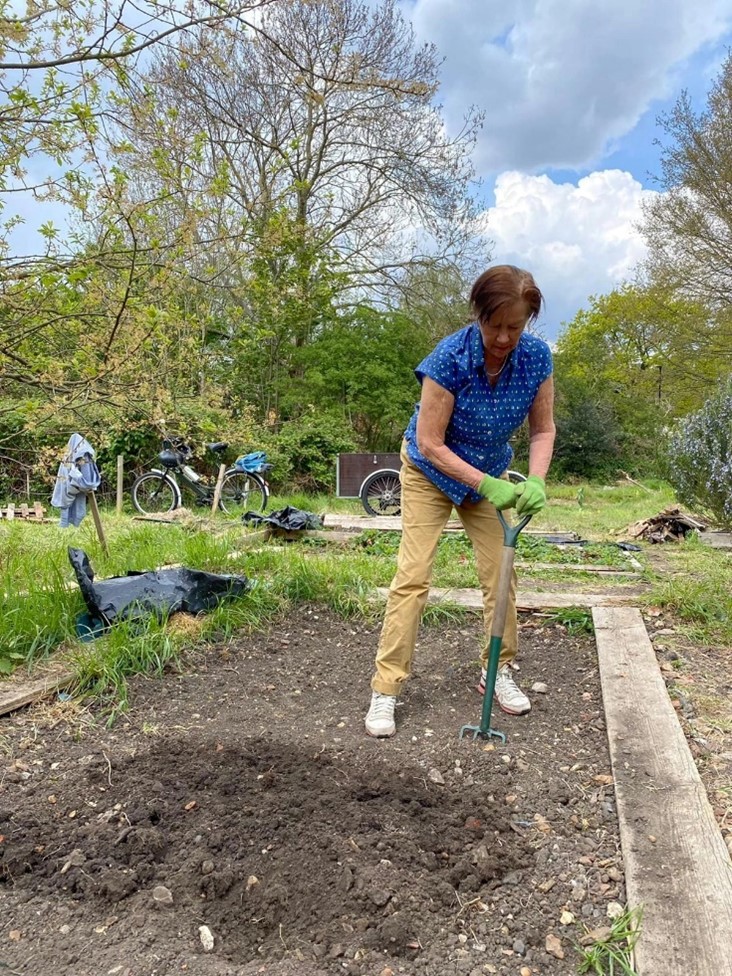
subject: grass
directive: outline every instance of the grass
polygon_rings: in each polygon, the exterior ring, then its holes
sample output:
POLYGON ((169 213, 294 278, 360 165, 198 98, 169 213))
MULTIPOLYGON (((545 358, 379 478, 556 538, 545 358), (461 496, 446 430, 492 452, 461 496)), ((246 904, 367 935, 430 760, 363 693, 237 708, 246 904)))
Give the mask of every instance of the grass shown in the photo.
POLYGON ((676 616, 685 626, 687 635, 694 641, 732 646, 732 556, 720 550, 712 549, 696 537, 690 537, 678 546, 667 546, 663 552, 671 571, 657 581, 648 599, 676 616))
MULTIPOLYGON (((577 584, 589 582, 596 586, 597 574, 577 572, 577 567, 602 565, 625 569, 631 568, 625 553, 616 546, 608 543, 592 543, 585 546, 559 547, 532 536, 519 536, 515 558, 525 564, 521 568, 521 577, 540 575, 544 581, 567 582, 563 568, 573 566, 572 581, 577 584), (533 570, 532 563, 551 564, 557 566, 555 571, 543 567, 533 570)), ((436 587, 478 587, 478 581, 471 544, 464 534, 448 534, 441 539, 435 560, 433 582, 436 587)), ((353 543, 354 552, 368 555, 372 561, 386 560, 389 575, 393 572, 401 533, 378 530, 366 530, 353 543)))
POLYGON ((594 634, 594 626, 591 612, 587 608, 574 607, 572 608, 563 608, 555 610, 546 616, 546 620, 548 624, 559 624, 565 627, 567 631, 570 635, 588 634, 594 634))
POLYGON ((364 510, 358 499, 341 498, 328 494, 314 494, 297 493, 289 495, 271 495, 267 511, 275 511, 289 505, 304 510, 319 514, 330 513, 365 515, 364 510))
MULTIPOLYGON (((272 619, 298 603, 318 603, 344 616, 357 615, 379 620, 382 608, 373 598, 374 587, 388 585, 394 572, 400 533, 372 530, 360 534, 350 542, 337 546, 304 540, 300 543, 276 543, 242 550, 242 526, 220 517, 213 521, 204 513, 188 525, 140 522, 105 511, 103 515, 110 553, 103 553, 90 517, 78 529, 62 530, 55 526, 0 522, 0 589, 5 595, 0 614, 0 674, 33 664, 59 647, 67 648, 78 676, 78 690, 125 706, 129 676, 141 672, 154 674, 180 666, 184 651, 208 641, 225 642, 266 627, 272 619), (79 644, 74 627, 83 605, 67 555, 69 545, 85 549, 98 579, 175 563, 216 572, 242 573, 258 583, 245 598, 224 605, 202 618, 196 632, 180 631, 158 619, 135 625, 120 623, 96 643, 79 644)), ((533 521, 531 528, 575 532, 592 541, 589 545, 558 548, 532 536, 519 537, 517 559, 529 565, 519 571, 535 585, 543 580, 567 580, 566 567, 599 564, 628 568, 627 557, 613 542, 629 523, 656 513, 673 500, 668 487, 649 484, 650 491, 625 483, 612 486, 552 486, 549 508, 533 521), (542 569, 532 574, 530 563, 556 564, 556 570, 542 569)), ((647 600, 672 612, 696 639, 732 645, 732 558, 691 540, 682 545, 665 547, 675 575, 657 580, 647 600)), ((446 535, 440 540, 432 584, 441 587, 475 587, 478 583, 471 546, 464 535, 446 535)), ((289 504, 318 514, 328 510, 363 514, 359 502, 320 496, 293 496, 272 498, 270 511, 289 504)), ((427 608, 425 625, 455 623, 465 614, 461 607, 444 604, 427 608)), ((586 610, 557 611, 551 618, 576 633, 592 629, 586 610)), ((602 586, 606 579, 572 572, 573 585, 592 578, 593 590, 602 586)))
POLYGON ((109 702, 112 717, 127 705, 127 681, 136 673, 158 674, 179 666, 184 652, 208 641, 223 642, 260 629, 293 604, 308 602, 329 606, 342 615, 378 615, 378 606, 371 601, 373 587, 387 581, 392 571, 389 558, 377 563, 326 553, 322 559, 310 560, 299 545, 269 546, 260 553, 244 551, 232 561, 228 555, 242 546, 242 527, 219 520, 216 533, 191 530, 179 524, 142 523, 104 515, 110 555, 104 555, 91 525, 64 531, 54 526, 0 525, 0 586, 5 596, 0 614, 0 673, 8 673, 21 666, 28 667, 61 646, 77 677, 76 692, 109 702), (101 640, 82 644, 76 636, 76 620, 84 607, 74 576, 66 551, 71 544, 87 551, 97 579, 177 563, 214 572, 242 573, 257 583, 249 594, 238 601, 224 603, 201 619, 197 632, 177 632, 172 623, 152 618, 136 622, 119 621, 101 640))
POLYGON ((550 505, 532 520, 531 528, 546 531, 575 531, 583 538, 594 540, 605 540, 609 537, 628 538, 623 532, 629 525, 655 514, 676 501, 672 489, 664 483, 648 481, 644 488, 622 481, 612 485, 563 485, 550 482, 548 488, 550 505), (583 492, 578 499, 580 488, 583 492))
POLYGON ((614 920, 607 933, 601 937, 593 939, 589 944, 576 946, 581 958, 578 973, 583 974, 594 974, 594 976, 637 976, 632 964, 632 954, 640 932, 642 913, 640 909, 631 910, 627 909, 614 920))
POLYGON ((109 724, 113 722, 118 714, 126 709, 128 704, 128 678, 136 674, 159 675, 179 661, 181 653, 181 643, 167 632, 166 621, 149 618, 142 622, 120 621, 102 638, 88 645, 77 645, 68 659, 77 674, 73 692, 83 695, 89 695, 109 704, 109 724))
POLYGON ((591 542, 582 546, 569 545, 561 547, 552 544, 538 537, 520 536, 517 551, 517 558, 529 562, 557 563, 557 569, 569 565, 574 567, 582 565, 590 567, 599 565, 610 566, 620 569, 628 569, 627 555, 614 544, 603 542, 591 542))

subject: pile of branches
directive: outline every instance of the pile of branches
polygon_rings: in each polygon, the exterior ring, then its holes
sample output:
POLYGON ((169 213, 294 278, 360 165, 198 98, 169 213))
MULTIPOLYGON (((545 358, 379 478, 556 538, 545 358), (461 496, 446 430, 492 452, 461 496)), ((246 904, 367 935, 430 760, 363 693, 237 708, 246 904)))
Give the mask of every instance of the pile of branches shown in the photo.
POLYGON ((630 525, 625 532, 632 538, 643 539, 652 543, 678 542, 683 540, 689 532, 700 532, 706 529, 707 525, 696 518, 685 513, 678 507, 671 506, 665 509, 658 514, 630 525))

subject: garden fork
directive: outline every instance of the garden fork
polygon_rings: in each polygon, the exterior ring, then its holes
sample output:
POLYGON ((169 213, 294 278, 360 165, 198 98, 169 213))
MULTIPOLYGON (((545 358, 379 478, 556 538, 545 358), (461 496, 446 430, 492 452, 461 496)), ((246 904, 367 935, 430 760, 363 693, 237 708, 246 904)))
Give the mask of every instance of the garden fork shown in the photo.
POLYGON ((458 736, 462 739, 467 734, 472 733, 472 739, 497 737, 503 742, 507 741, 505 734, 490 727, 491 712, 504 629, 517 540, 521 531, 528 523, 532 516, 527 514, 516 526, 509 524, 500 509, 497 513, 503 528, 504 540, 489 646, 489 655, 482 709, 481 721, 479 725, 463 725, 458 736))

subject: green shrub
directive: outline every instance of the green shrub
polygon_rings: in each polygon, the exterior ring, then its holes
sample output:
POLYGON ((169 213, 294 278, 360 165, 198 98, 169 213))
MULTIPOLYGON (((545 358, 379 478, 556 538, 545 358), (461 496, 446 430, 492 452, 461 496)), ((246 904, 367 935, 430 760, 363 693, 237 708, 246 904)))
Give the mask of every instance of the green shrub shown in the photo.
POLYGON ((707 400, 703 408, 679 421, 671 433, 668 445, 668 478, 682 503, 710 517, 720 526, 732 528, 732 375, 720 390, 707 400))
POLYGON ((553 465, 554 478, 568 475, 591 479, 604 477, 616 472, 620 462, 622 436, 613 407, 609 402, 592 396, 586 391, 572 390, 569 394, 559 398, 557 403, 556 422, 557 432, 553 465))
POLYGON ((352 428, 340 413, 332 412, 315 413, 313 408, 309 413, 284 423, 277 434, 266 439, 263 446, 274 466, 270 476, 271 481, 276 490, 301 490, 313 492, 334 491, 336 460, 339 453, 357 451, 352 428))

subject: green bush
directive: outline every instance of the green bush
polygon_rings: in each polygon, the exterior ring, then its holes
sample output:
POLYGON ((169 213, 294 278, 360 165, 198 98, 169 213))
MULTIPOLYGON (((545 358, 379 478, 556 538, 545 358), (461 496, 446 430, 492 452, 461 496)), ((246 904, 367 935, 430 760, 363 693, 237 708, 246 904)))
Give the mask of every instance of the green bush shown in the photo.
POLYGON ((583 389, 571 389, 558 398, 556 416, 557 433, 552 471, 555 478, 569 475, 590 479, 607 477, 616 473, 620 463, 622 435, 611 403, 593 396, 583 389))
POLYGON ((273 468, 267 477, 275 491, 333 492, 337 454, 359 449, 352 427, 337 408, 317 413, 312 406, 302 416, 284 422, 277 433, 255 426, 252 406, 238 404, 236 414, 201 397, 167 404, 164 421, 132 408, 127 411, 89 407, 83 416, 61 411, 53 412, 31 403, 10 403, 0 416, 0 496, 21 502, 30 488, 30 497, 49 501, 62 453, 71 433, 77 431, 88 438, 95 448, 103 480, 99 495, 111 502, 116 490, 117 455, 124 456, 126 490, 138 474, 156 464, 164 435, 184 438, 193 450, 193 466, 201 475, 214 478, 221 460, 205 450, 206 443, 225 439, 230 445, 223 460, 230 464, 240 455, 264 449, 273 468))
POLYGON ((268 459, 274 466, 269 478, 276 490, 322 492, 332 492, 335 487, 336 460, 339 453, 357 451, 352 428, 339 413, 331 412, 316 413, 312 407, 311 411, 298 418, 285 422, 277 433, 263 439, 262 448, 267 451, 268 459))
POLYGON ((669 480, 682 503, 708 516, 724 528, 732 527, 732 375, 720 389, 707 401, 702 409, 689 415, 678 422, 670 435, 668 445, 668 468, 669 480))

